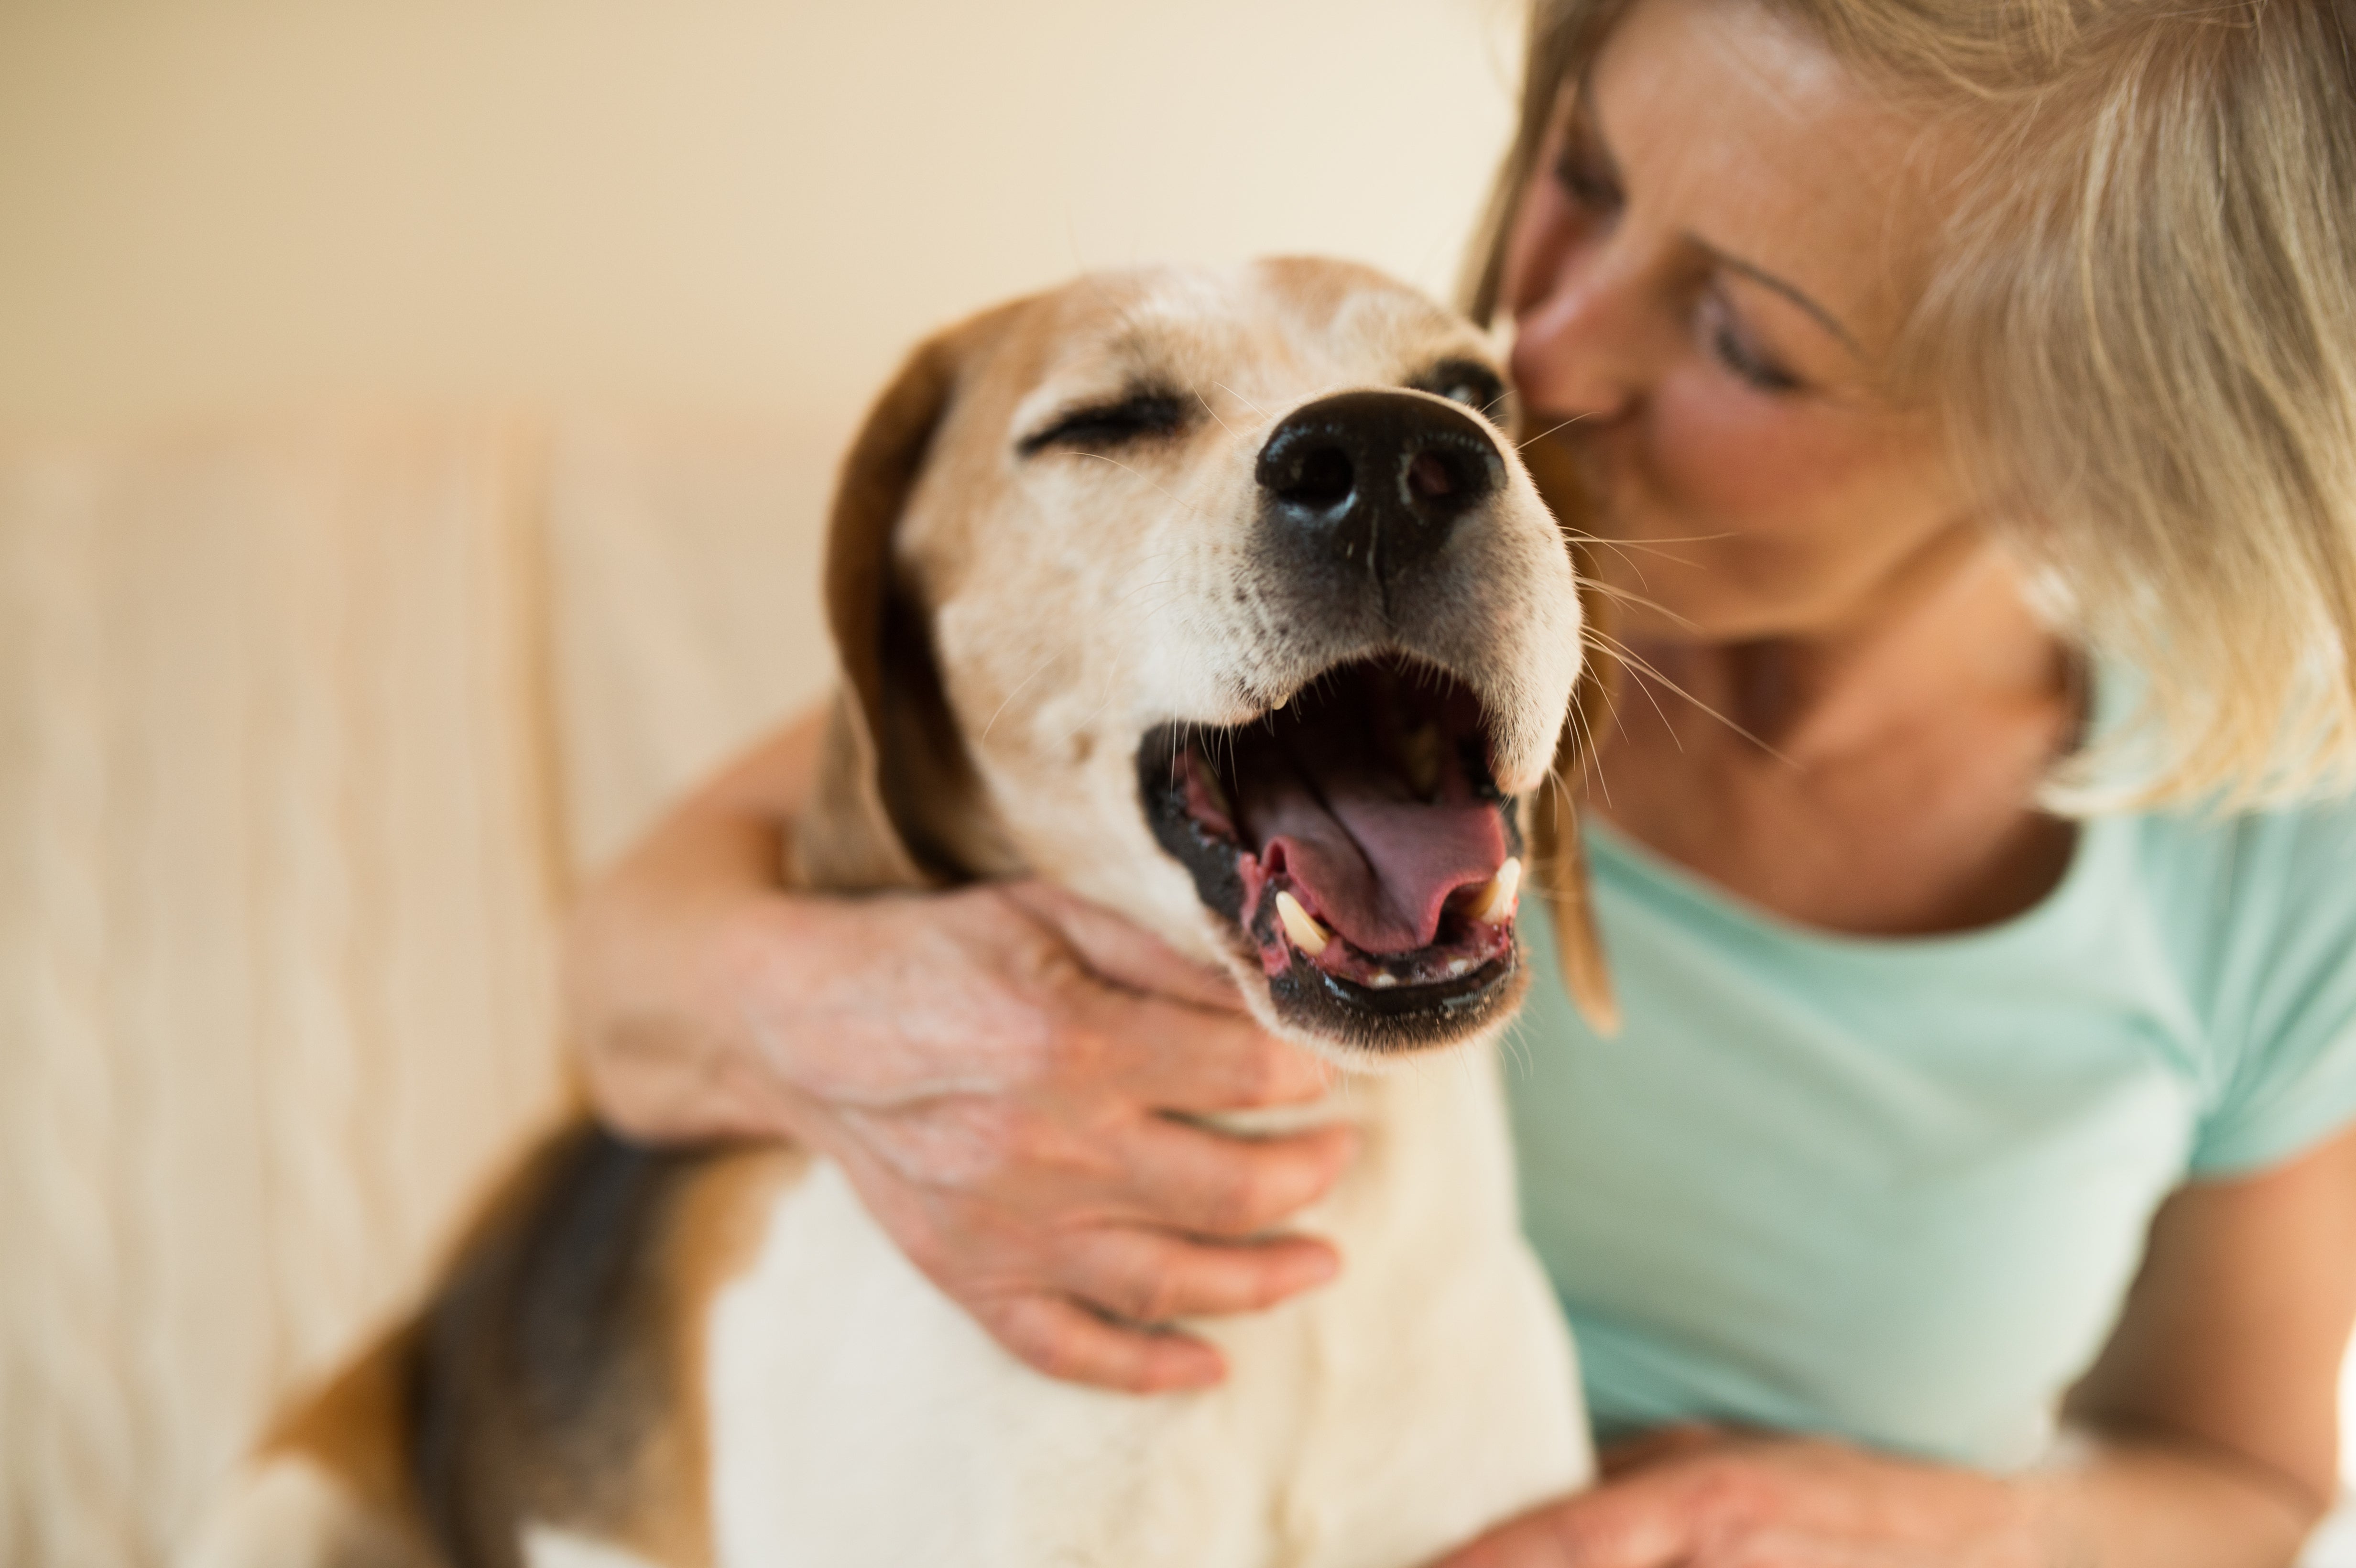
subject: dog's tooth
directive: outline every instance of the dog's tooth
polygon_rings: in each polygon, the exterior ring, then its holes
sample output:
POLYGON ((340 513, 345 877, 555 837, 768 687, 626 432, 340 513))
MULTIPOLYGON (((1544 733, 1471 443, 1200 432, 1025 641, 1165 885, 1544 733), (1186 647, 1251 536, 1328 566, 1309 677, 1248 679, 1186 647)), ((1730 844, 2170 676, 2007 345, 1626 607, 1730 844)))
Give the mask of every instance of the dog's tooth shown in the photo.
POLYGON ((1508 858, 1491 880, 1482 891, 1473 909, 1474 919, 1496 925, 1512 917, 1516 910, 1523 867, 1518 858, 1508 858))
POLYGON ((1290 891, 1280 890, 1275 896, 1280 923, 1293 944, 1312 957, 1322 955, 1332 939, 1331 933, 1311 915, 1290 891))
POLYGON ((1470 959, 1458 958, 1451 961, 1447 966, 1448 975, 1452 977, 1460 976, 1469 972, 1472 966, 1470 959))
POLYGON ((1399 758, 1406 779, 1416 796, 1428 803, 1436 797, 1443 756, 1443 739, 1437 724, 1428 722, 1419 728, 1401 736, 1399 741, 1399 758))
POLYGON ((1196 776, 1201 785, 1206 802, 1222 816, 1233 820, 1234 815, 1230 802, 1220 780, 1216 768, 1199 752, 1195 753, 1197 765, 1196 776))
POLYGON ((1376 972, 1370 978, 1370 985, 1376 988, 1389 988, 1397 986, 1399 982, 1396 976, 1387 972, 1376 972))

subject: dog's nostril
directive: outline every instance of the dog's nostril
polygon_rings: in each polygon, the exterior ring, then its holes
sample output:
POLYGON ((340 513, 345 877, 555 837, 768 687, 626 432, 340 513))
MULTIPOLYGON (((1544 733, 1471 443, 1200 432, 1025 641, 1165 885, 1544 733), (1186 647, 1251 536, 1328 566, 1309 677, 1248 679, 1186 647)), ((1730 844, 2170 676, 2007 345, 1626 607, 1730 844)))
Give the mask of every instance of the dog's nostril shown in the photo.
POLYGON ((1287 503, 1314 510, 1324 510, 1347 501, 1355 488, 1355 469, 1347 452, 1337 445, 1321 445, 1298 453, 1292 472, 1273 487, 1275 496, 1287 503))
POLYGON ((1407 466, 1405 480, 1411 501, 1424 503, 1440 500, 1454 495, 1464 486, 1464 477, 1450 458, 1436 451, 1426 450, 1414 454, 1407 466))

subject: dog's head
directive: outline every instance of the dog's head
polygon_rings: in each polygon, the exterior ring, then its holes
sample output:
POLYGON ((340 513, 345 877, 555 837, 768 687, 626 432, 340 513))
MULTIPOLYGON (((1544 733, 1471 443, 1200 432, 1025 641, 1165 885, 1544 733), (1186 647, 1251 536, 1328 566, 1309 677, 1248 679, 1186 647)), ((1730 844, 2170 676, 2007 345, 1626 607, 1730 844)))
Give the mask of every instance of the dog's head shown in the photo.
POLYGON ((1581 605, 1563 539, 1514 449, 1509 397, 1482 335, 1417 293, 1363 268, 1282 260, 1226 272, 1162 271, 1093 277, 978 316, 920 347, 876 407, 846 464, 830 539, 827 596, 844 674, 816 806, 797 827, 797 872, 809 884, 865 889, 1034 872, 1136 918, 1183 951, 1226 961, 1261 1018, 1301 1041, 1358 1058, 1455 1041, 1504 1017, 1524 986, 1514 928, 1521 885, 1554 893, 1583 1002, 1605 1006, 1569 834, 1526 849, 1518 798, 1547 783, 1581 667, 1581 605))

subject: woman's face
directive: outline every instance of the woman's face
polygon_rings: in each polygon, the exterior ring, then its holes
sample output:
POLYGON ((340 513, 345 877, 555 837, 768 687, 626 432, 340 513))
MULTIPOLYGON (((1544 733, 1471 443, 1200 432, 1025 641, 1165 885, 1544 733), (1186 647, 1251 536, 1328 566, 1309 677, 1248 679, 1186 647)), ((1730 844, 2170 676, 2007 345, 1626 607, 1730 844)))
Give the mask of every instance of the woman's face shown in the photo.
POLYGON ((1502 297, 1518 329, 1511 363, 1531 424, 1577 460, 1598 504, 1597 532, 1641 549, 1600 552, 1605 574, 1659 607, 1630 611, 1632 631, 1718 641, 1837 632, 1965 552, 1975 536, 1932 418, 1901 406, 1881 388, 1890 348, 1925 271, 1924 242, 1933 228, 1930 137, 1869 92, 1818 44, 1747 0, 1639 0, 1595 58, 1584 92, 1566 92, 1508 241, 1502 297))

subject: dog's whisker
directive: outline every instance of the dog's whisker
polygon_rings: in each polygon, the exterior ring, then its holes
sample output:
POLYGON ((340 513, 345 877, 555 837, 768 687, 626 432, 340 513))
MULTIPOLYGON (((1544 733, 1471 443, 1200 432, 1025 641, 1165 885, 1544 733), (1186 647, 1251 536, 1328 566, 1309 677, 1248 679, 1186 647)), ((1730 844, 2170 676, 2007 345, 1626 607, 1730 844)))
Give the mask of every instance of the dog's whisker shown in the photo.
POLYGON ((1660 545, 1720 541, 1736 536, 1730 531, 1714 535, 1681 536, 1660 539, 1644 540, 1615 539, 1571 528, 1563 528, 1565 537, 1580 542, 1617 549, 1649 549, 1660 545))
POLYGON ((1591 635, 1615 656, 1638 675, 1637 684, 1650 700, 1675 741, 1676 733, 1652 691, 1656 684, 1687 701, 1697 710, 1784 765, 1798 767, 1794 759, 1683 688, 1620 640, 1598 630, 1591 635))
POLYGON ((1525 450, 1530 445, 1576 423, 1582 421, 1593 416, 1585 413, 1572 416, 1516 443, 1515 451, 1525 450))
POLYGON ((1228 434, 1231 438, 1241 440, 1236 431, 1220 416, 1205 396, 1197 389, 1194 394, 1205 411, 1228 434))
POLYGON ((1191 515, 1200 517, 1205 515, 1198 507, 1183 499, 1150 475, 1144 474, 1131 465, 1102 453, 1078 451, 1074 455, 1103 462, 1119 468, 1146 482, 1165 497, 1191 515))
POLYGON ((1223 382, 1214 380, 1211 384, 1215 388, 1228 393, 1262 418, 1269 418, 1267 411, 1237 390, 1223 382))
MULTIPOLYGON (((1597 755, 1598 739, 1588 716, 1580 705, 1575 702, 1569 711, 1569 723, 1578 738, 1580 757, 1588 763, 1585 772, 1601 782, 1601 773, 1590 765, 1597 755)), ((1549 768, 1547 781, 1558 791, 1558 810, 1562 814, 1561 820, 1569 821, 1569 787, 1558 763, 1549 768)), ((1608 805, 1609 796, 1607 786, 1603 792, 1608 805)))
MULTIPOLYGON (((1645 551, 1656 560, 1693 570, 1698 564, 1692 558, 1672 552, 1665 549, 1645 551)), ((1627 549, 1623 548, 1617 552, 1644 586, 1649 587, 1649 583, 1644 575, 1642 565, 1631 557, 1627 549)))
POLYGON ((1054 666, 1058 656, 1051 654, 1048 658, 1007 694, 984 727, 980 738, 983 742, 988 740, 998 720, 1015 698, 1033 681, 1054 666))
POLYGON ((1628 543, 1578 535, 1565 529, 1565 539, 1588 544, 1592 549, 1610 550, 1636 573, 1640 582, 1644 582, 1642 565, 1634 557, 1637 552, 1682 567, 1694 568, 1698 564, 1690 558, 1655 545, 1628 543))
POLYGON ((1651 611, 1671 621, 1683 629, 1693 630, 1697 624, 1652 597, 1591 579, 1584 579, 1581 583, 1616 603, 1628 604, 1651 611))
POLYGON ((1183 586, 1181 579, 1162 578, 1133 585, 1126 592, 1110 602, 1109 608, 1120 608, 1126 606, 1132 598, 1141 593, 1154 590, 1183 586))
POLYGON ((1501 1074, 1510 1082, 1515 1073, 1527 1073, 1535 1071, 1536 1063, 1523 1029, 1509 1024, 1499 1035, 1497 1042, 1501 1074))

